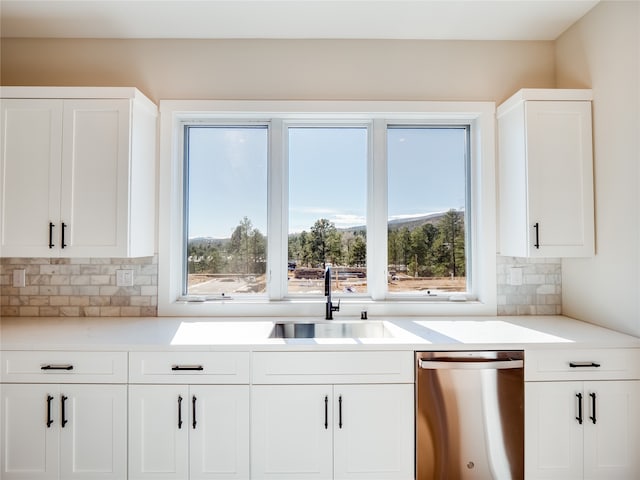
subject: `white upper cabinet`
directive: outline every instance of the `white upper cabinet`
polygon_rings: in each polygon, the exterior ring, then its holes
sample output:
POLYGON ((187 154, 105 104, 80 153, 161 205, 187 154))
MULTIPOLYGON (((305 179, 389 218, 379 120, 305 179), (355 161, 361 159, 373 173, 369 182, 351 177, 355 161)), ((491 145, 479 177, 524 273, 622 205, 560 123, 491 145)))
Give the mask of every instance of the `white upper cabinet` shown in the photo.
POLYGON ((499 213, 500 253, 507 256, 530 257, 586 257, 594 255, 594 219, 591 90, 551 90, 523 89, 498 107, 499 163, 499 213))
POLYGON ((4 87, 2 91, 1 168, 2 196, 0 200, 0 244, 2 256, 29 257, 128 257, 149 256, 154 253, 156 107, 137 90, 130 88, 72 88, 4 87))

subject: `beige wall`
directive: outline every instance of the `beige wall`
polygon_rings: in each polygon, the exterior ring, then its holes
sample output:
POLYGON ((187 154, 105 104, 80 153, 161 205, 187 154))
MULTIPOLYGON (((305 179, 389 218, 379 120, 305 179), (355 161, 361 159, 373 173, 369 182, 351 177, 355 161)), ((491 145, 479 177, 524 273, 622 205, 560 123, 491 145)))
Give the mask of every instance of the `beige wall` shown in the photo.
POLYGON ((2 39, 0 83, 4 85, 49 85, 136 86, 154 100, 208 98, 212 99, 389 100, 492 100, 500 102, 522 87, 555 87, 554 42, 471 42, 465 41, 307 40, 85 40, 63 39, 2 39))
POLYGON ((592 87, 594 92, 594 152, 597 255, 592 259, 563 260, 563 313, 591 322, 640 336, 640 49, 640 2, 602 2, 557 40, 557 87, 592 87))

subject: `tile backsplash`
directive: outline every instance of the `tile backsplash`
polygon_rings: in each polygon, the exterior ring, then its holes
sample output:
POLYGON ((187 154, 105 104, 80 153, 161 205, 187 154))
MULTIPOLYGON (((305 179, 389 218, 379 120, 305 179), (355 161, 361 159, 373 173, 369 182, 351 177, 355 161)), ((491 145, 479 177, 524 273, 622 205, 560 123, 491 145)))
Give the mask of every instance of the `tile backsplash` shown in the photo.
POLYGON ((132 316, 157 316, 157 291, 158 265, 157 256, 131 259, 125 258, 0 258, 0 307, 2 316, 100 316, 109 317, 132 316), (116 274, 117 270, 133 270, 133 286, 121 287, 116 285, 116 274), (13 270, 25 269, 25 287, 13 287, 13 270))
MULTIPOLYGON (((108 317, 131 316, 157 316, 158 274, 158 257, 150 257, 129 259, 115 258, 94 258, 86 259, 64 258, 55 259, 39 258, 0 258, 0 312, 2 316, 101 316, 108 317), (133 270, 133 287, 116 287, 116 274, 117 270, 133 270), (13 270, 25 269, 25 287, 13 287, 13 270)), ((497 315, 553 315, 562 313, 561 286, 561 259, 527 259, 497 256, 497 315)))
POLYGON ((497 315, 558 315, 562 313, 562 281, 561 260, 552 258, 532 259, 497 256, 497 315))

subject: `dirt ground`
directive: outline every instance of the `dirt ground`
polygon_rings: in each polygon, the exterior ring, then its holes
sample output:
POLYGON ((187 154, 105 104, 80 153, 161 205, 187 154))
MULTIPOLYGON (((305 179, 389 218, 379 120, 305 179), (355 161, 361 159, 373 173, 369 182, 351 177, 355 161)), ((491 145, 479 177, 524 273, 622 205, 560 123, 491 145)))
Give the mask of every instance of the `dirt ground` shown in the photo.
MULTIPOLYGON (((189 293, 200 295, 206 294, 257 293, 264 292, 266 285, 265 274, 247 278, 239 277, 228 277, 194 274, 190 274, 188 283, 189 293)), ((430 290, 444 292, 457 292, 466 290, 466 277, 445 277, 417 278, 406 276, 400 276, 388 282, 389 292, 423 292, 430 290)), ((290 273, 288 284, 289 293, 300 293, 315 294, 324 292, 324 279, 295 279, 290 273)), ((340 292, 366 293, 366 279, 353 278, 353 279, 335 281, 333 291, 340 292)))

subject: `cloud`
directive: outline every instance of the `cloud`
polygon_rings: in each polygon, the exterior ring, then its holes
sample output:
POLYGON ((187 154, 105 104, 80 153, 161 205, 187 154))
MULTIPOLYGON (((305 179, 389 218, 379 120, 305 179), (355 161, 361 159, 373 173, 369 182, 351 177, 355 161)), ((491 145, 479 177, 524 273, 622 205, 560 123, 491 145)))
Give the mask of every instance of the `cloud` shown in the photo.
POLYGON ((332 221, 338 228, 352 227, 366 224, 366 219, 363 215, 349 214, 341 213, 343 214, 337 214, 333 216, 328 220, 332 221))

